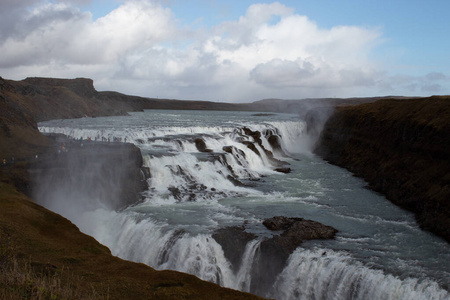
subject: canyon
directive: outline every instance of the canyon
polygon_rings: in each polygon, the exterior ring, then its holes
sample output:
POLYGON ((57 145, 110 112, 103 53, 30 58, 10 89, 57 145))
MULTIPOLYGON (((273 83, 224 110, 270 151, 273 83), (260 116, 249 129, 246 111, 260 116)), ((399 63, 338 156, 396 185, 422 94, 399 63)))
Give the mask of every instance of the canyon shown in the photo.
MULTIPOLYGON (((317 140, 315 153, 331 163, 345 168, 367 181, 368 187, 383 194, 394 203, 413 212, 422 228, 450 241, 449 225, 450 167, 450 96, 409 99, 401 97, 378 98, 282 100, 272 99, 240 104, 164 99, 154 99, 125 95, 115 92, 97 92, 91 79, 28 78, 22 81, 0 79, 0 158, 5 161, 0 174, 1 189, 0 196, 0 234, 14 244, 18 256, 32 260, 38 272, 54 267, 58 272, 67 266, 82 279, 78 288, 90 289, 82 286, 88 283, 100 294, 116 300, 124 297, 170 299, 176 295, 188 299, 250 299, 256 296, 227 289, 200 280, 190 275, 172 271, 156 271, 149 267, 125 261, 112 256, 109 250, 90 237, 83 234, 69 221, 33 202, 33 183, 44 170, 53 170, 53 176, 71 176, 69 171, 76 164, 82 173, 88 165, 92 171, 100 158, 113 161, 111 169, 97 168, 101 176, 114 176, 114 161, 129 170, 123 177, 116 177, 110 189, 118 188, 125 195, 136 195, 145 189, 145 170, 140 169, 142 163, 137 148, 131 145, 101 142, 83 145, 57 137, 44 136, 38 131, 37 122, 56 119, 125 115, 129 112, 151 109, 176 109, 278 112, 295 112, 308 121, 308 129, 317 140), (74 151, 60 153, 62 144, 74 151), (72 161, 73 165, 67 165, 65 161, 72 161), (70 160, 60 158, 69 156, 70 160)), ((138 202, 140 197, 116 197, 113 203, 114 210, 138 202)))

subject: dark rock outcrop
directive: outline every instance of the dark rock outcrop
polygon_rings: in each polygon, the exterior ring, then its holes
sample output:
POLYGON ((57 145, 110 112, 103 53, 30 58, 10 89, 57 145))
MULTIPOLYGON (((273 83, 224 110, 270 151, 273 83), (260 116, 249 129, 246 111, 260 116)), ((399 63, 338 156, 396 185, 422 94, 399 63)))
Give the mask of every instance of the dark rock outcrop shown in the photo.
POLYGON ((0 160, 7 159, 8 161, 14 156, 16 161, 34 156, 42 151, 49 145, 49 141, 40 133, 36 122, 30 114, 18 103, 16 98, 11 99, 8 95, 17 93, 15 87, 7 81, 0 77, 0 160))
POLYGON ((273 149, 277 151, 282 152, 282 146, 281 148, 280 138, 278 136, 274 135, 269 135, 269 137, 267 139, 269 143, 272 147, 273 149))
POLYGON ((287 167, 281 167, 279 168, 275 168, 274 171, 282 173, 285 173, 286 174, 291 172, 291 168, 287 167))
POLYGON ((234 227, 229 227, 223 228, 216 230, 212 236, 222 247, 226 258, 229 260, 232 265, 233 271, 237 272, 241 264, 242 257, 245 251, 246 245, 252 240, 257 237, 253 234, 245 231, 245 226, 236 226, 234 227))
POLYGON ((51 201, 60 201, 66 203, 65 201, 79 201, 76 207, 83 207, 91 209, 102 207, 118 210, 137 203, 142 200, 142 193, 148 188, 145 173, 141 169, 143 163, 140 149, 131 144, 119 143, 83 142, 64 139, 64 142, 58 142, 59 147, 50 149, 47 153, 42 155, 29 169, 34 183, 34 197, 37 202, 48 206, 51 201))
MULTIPOLYGON (((262 240, 253 263, 252 274, 252 281, 250 285, 250 292, 263 295, 269 291, 274 280, 283 269, 290 255, 304 240, 319 239, 332 239, 338 231, 334 228, 311 220, 306 220, 302 218, 289 218, 281 216, 277 216, 263 221, 263 224, 270 230, 279 231, 280 234, 262 240)), ((241 265, 241 260, 247 245, 251 241, 257 237, 253 234, 245 231, 245 226, 236 226, 218 229, 212 236, 222 247, 226 258, 231 262, 233 270, 236 272, 241 265)))
POLYGON ((289 218, 281 216, 277 216, 272 218, 264 220, 263 223, 269 230, 281 231, 281 233, 261 242, 258 256, 255 261, 255 267, 252 273, 252 290, 262 294, 266 292, 270 286, 270 282, 282 271, 290 255, 304 240, 319 239, 332 239, 338 231, 332 227, 322 224, 318 222, 301 218, 289 218))
MULTIPOLYGON (((259 156, 261 156, 260 152, 256 146, 257 145, 263 150, 265 154, 272 164, 283 169, 284 170, 286 170, 285 165, 289 165, 289 163, 280 160, 275 158, 272 152, 266 149, 263 144, 262 141, 261 136, 261 132, 257 131, 253 131, 250 129, 246 127, 243 128, 243 133, 247 136, 252 137, 253 141, 253 142, 248 141, 244 141, 243 144, 245 144, 248 148, 254 152, 259 156)), ((271 143, 276 143, 273 139, 271 143)), ((280 150, 281 149, 281 145, 279 145, 280 150)))
POLYGON ((338 108, 326 123, 315 152, 331 163, 346 168, 369 183, 370 188, 383 194, 394 203, 415 213, 417 221, 422 228, 438 235, 450 242, 450 96, 434 96, 429 98, 401 100, 397 99, 381 100, 374 103, 338 108))
POLYGON ((201 138, 196 138, 194 141, 195 145, 199 152, 212 152, 212 150, 207 148, 205 141, 201 138))
POLYGON ((277 216, 266 220, 263 223, 268 229, 277 231, 282 230, 282 232, 279 236, 279 241, 286 249, 289 253, 296 249, 301 244, 303 240, 320 239, 333 239, 337 231, 335 228, 322 224, 318 222, 301 218, 289 218, 281 216, 277 216))

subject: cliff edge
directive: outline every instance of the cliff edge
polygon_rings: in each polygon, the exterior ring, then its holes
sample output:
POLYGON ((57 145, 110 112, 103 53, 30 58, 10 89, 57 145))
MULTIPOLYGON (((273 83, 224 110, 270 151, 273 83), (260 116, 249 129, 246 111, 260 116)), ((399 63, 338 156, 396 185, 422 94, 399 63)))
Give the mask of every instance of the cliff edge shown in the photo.
POLYGON ((376 102, 347 107, 338 107, 326 123, 315 152, 331 163, 346 168, 359 177, 364 178, 372 189, 383 194, 394 203, 415 213, 416 220, 423 229, 430 231, 450 242, 450 96, 434 96, 429 98, 411 99, 398 99, 380 100, 376 102))
MULTIPOLYGON (((262 299, 253 295, 221 287, 215 284, 201 280, 194 276, 174 271, 157 271, 148 266, 123 260, 111 255, 110 250, 82 232, 67 219, 35 203, 31 195, 51 199, 48 194, 57 191, 71 180, 75 182, 74 192, 98 196, 99 201, 107 201, 111 208, 118 210, 139 200, 138 191, 142 190, 144 183, 140 170, 142 159, 138 148, 131 144, 107 143, 85 143, 46 137, 39 132, 36 121, 47 119, 119 114, 137 109, 126 99, 140 99, 116 93, 101 95, 93 88, 92 79, 53 79, 31 78, 18 82, 0 79, 0 284, 1 298, 10 299, 24 298, 29 299, 262 299), (45 180, 41 190, 32 189, 35 180, 45 180), (111 195, 116 195, 116 201, 111 201, 111 195)), ((67 207, 72 199, 69 194, 60 192, 54 199, 64 199, 67 207)))

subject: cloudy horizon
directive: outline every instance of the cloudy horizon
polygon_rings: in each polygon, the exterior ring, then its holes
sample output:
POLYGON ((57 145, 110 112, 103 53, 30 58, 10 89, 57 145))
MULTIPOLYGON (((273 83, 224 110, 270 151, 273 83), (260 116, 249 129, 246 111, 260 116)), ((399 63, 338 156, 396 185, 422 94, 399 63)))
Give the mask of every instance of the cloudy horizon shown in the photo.
MULTIPOLYGON (((401 45, 401 40, 395 40, 386 24, 362 24, 346 23, 324 24, 303 13, 289 1, 271 2, 267 1, 253 2, 237 15, 224 13, 215 24, 199 15, 186 17, 179 1, 155 1, 145 0, 111 1, 114 5, 100 9, 105 0, 52 1, 30 0, 21 1, 2 0, 0 8, 0 76, 7 79, 20 80, 26 77, 93 78, 96 90, 112 90, 127 94, 149 97, 236 102, 249 102, 266 98, 295 99, 325 97, 361 97, 395 95, 408 96, 423 96, 450 94, 449 62, 444 60, 439 65, 430 59, 417 65, 411 63, 405 64, 402 57, 407 45, 401 45)), ((191 6, 203 1, 192 1, 191 6)))

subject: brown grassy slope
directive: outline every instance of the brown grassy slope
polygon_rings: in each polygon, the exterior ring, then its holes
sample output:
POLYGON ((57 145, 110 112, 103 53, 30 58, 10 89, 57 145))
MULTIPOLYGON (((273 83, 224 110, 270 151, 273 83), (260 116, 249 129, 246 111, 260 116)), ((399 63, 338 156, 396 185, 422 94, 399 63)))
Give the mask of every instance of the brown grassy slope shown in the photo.
POLYGON ((443 96, 420 99, 400 100, 393 99, 355 106, 338 108, 335 113, 327 122, 316 152, 330 162, 346 168, 365 179, 373 189, 382 193, 395 203, 404 208, 413 211, 420 226, 450 241, 450 96, 443 96))
POLYGON ((54 272, 63 282, 72 278, 79 278, 78 284, 75 288, 79 290, 78 294, 83 293, 89 294, 94 289, 97 294, 112 299, 259 299, 255 296, 228 289, 222 288, 217 285, 203 281, 193 276, 173 271, 156 271, 146 265, 128 262, 112 256, 108 248, 101 245, 93 238, 81 233, 70 221, 32 202, 22 194, 9 185, 0 182, 0 239, 8 239, 10 244, 14 245, 15 251, 19 258, 31 261, 31 265, 36 267, 36 272, 54 272))
MULTIPOLYGON (((34 97, 28 97, 22 89, 0 78, 0 266, 0 299, 34 298, 28 293, 34 282, 26 282, 25 286, 11 286, 10 282, 1 281, 5 278, 13 278, 13 270, 2 268, 1 261, 5 249, 4 244, 11 245, 15 256, 21 261, 30 261, 37 279, 41 274, 52 273, 58 280, 77 291, 72 295, 97 295, 101 298, 110 299, 260 299, 255 296, 224 288, 201 280, 193 276, 173 271, 156 271, 145 265, 128 262, 112 256, 108 248, 101 245, 93 238, 81 233, 72 223, 60 216, 32 202, 23 192, 29 193, 29 166, 34 163, 35 155, 45 153, 52 146, 50 141, 39 133, 33 116, 50 117, 74 117, 85 113, 84 109, 95 109, 95 101, 89 102, 86 98, 80 99, 66 85, 71 81, 63 81, 61 87, 39 88, 34 97), (60 105, 64 107, 56 107, 61 95, 69 95, 73 101, 60 105), (53 90, 54 94, 42 95, 46 90, 53 90), (4 157, 8 161, 6 166, 1 165, 4 157), (16 157, 13 165, 11 160, 12 156, 16 157)), ((25 90, 34 86, 26 85, 25 90)), ((99 113, 105 113, 99 108, 99 113)))
POLYGON ((5 86, 9 86, 9 89, 3 89, 3 94, 17 107, 25 113, 29 115, 39 122, 44 120, 66 118, 77 118, 86 116, 115 115, 125 114, 127 110, 131 111, 131 107, 114 107, 97 98, 98 92, 94 89, 92 80, 83 78, 72 79, 28 78, 22 81, 1 80, 5 86))
POLYGON ((91 79, 84 78, 68 79, 46 78, 30 78, 20 81, 5 80, 0 77, 0 87, 6 98, 23 112, 31 116, 37 121, 66 118, 73 118, 99 116, 122 115, 134 111, 140 111, 144 109, 179 109, 202 110, 248 110, 249 108, 245 105, 204 101, 191 101, 167 99, 157 99, 126 95, 116 92, 97 92, 91 79), (9 88, 1 88, 6 85, 9 88))
POLYGON ((0 160, 7 159, 9 162, 13 156, 17 159, 31 156, 40 153, 43 149, 49 145, 48 141, 38 130, 35 120, 16 103, 6 95, 10 93, 14 93, 13 87, 3 84, 0 77, 0 160))

